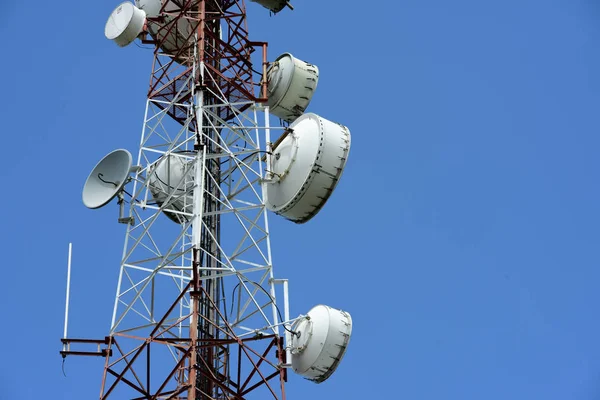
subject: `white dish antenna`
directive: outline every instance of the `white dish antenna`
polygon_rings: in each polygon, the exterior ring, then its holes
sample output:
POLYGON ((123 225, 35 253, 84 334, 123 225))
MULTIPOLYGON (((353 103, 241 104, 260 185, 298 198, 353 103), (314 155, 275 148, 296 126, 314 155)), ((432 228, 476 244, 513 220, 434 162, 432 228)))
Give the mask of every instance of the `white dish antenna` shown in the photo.
POLYGON ((132 166, 132 156, 127 150, 119 149, 108 154, 97 164, 88 177, 84 185, 82 196, 82 200, 85 206, 91 209, 96 209, 102 207, 107 204, 123 190, 125 184, 127 183, 132 166))
POLYGON ((350 147, 350 133, 347 127, 327 120, 315 114, 309 113, 300 117, 290 126, 287 135, 272 149, 271 164, 268 168, 274 178, 266 182, 266 205, 272 211, 296 223, 303 223, 315 216, 328 200, 339 181, 345 167, 350 147))
POLYGON ((319 76, 319 70, 317 66, 305 62, 296 58, 288 52, 279 57, 271 65, 267 73, 268 91, 268 99, 267 104, 270 108, 271 113, 284 120, 290 122, 302 115, 309 104, 317 87, 319 76))
POLYGON ((119 47, 124 47, 130 44, 143 32, 146 19, 146 13, 129 2, 124 2, 117 7, 111 14, 105 26, 105 35, 109 40, 113 40, 119 47))
MULTIPOLYGON (((147 28, 151 36, 159 43, 160 47, 165 53, 175 55, 180 48, 185 44, 195 28, 187 18, 179 18, 176 22, 173 14, 178 14, 182 6, 171 0, 167 0, 165 5, 163 14, 160 13, 162 5, 161 0, 136 0, 136 5, 146 12, 147 17, 157 17, 160 15, 163 17, 160 23, 155 21, 149 23, 147 28), (177 24, 173 28, 171 24, 177 24)), ((187 54, 181 54, 179 58, 175 58, 177 62, 185 63, 187 54)))
POLYGON ((278 13, 280 11, 285 7, 288 6, 292 8, 288 1, 284 0, 250 0, 257 3, 268 9, 274 13, 278 13))
POLYGON ((175 222, 179 223, 189 220, 188 216, 180 212, 192 213, 193 207, 193 195, 192 190, 194 182, 193 163, 192 159, 197 153, 189 152, 183 153, 172 153, 159 159, 149 171, 148 185, 153 197, 158 205, 164 208, 165 215, 175 222))
POLYGON ((337 368, 345 353, 352 333, 352 320, 349 313, 323 305, 318 305, 308 312, 307 317, 299 320, 291 329, 296 333, 292 335, 292 367, 295 372, 309 380, 320 383, 329 378, 337 368))

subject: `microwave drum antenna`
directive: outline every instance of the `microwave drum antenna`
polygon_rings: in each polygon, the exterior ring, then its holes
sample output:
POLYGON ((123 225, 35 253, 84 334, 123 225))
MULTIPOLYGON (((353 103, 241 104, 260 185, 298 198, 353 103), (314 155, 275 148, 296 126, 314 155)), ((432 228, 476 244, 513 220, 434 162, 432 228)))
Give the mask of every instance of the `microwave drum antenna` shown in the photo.
POLYGON ((303 114, 310 102, 316 89, 319 78, 319 70, 317 66, 308 63, 296 58, 289 53, 285 53, 277 58, 270 66, 267 72, 268 92, 268 99, 267 104, 270 108, 270 112, 280 118, 290 123, 303 114))
POLYGON ((124 2, 117 7, 111 14, 105 26, 105 35, 107 39, 112 40, 120 47, 124 47, 132 43, 143 31, 146 20, 146 13, 129 2, 124 2))
MULTIPOLYGON (((149 18, 154 18, 161 16, 160 22, 153 20, 149 21, 147 28, 151 36, 159 43, 161 48, 166 54, 170 54, 174 56, 178 53, 182 46, 189 42, 189 38, 195 28, 192 24, 189 19, 181 17, 177 19, 173 16, 179 13, 181 6, 170 0, 166 1, 164 8, 164 14, 160 13, 162 6, 161 0, 136 0, 136 4, 140 9, 144 10, 149 18), (170 24, 176 24, 173 28, 170 24)), ((188 57, 190 53, 184 50, 179 57, 174 60, 182 64, 189 64, 188 57)))
POLYGON ((288 1, 286 0, 250 0, 257 3, 268 9, 273 13, 277 13, 283 9, 287 4, 288 6, 288 1))
POLYGON ((169 202, 164 212, 167 217, 177 223, 190 219, 185 215, 176 212, 181 212, 192 213, 193 207, 193 196, 190 189, 193 185, 193 163, 191 159, 197 153, 189 152, 184 153, 174 153, 163 156, 150 168, 149 172, 148 185, 154 199, 158 205, 162 207, 167 200, 169 202))
POLYGON ((331 195, 339 181, 345 167, 350 147, 350 132, 347 127, 327 120, 315 114, 309 113, 298 118, 289 128, 287 136, 274 148, 269 169, 273 178, 265 183, 266 187, 266 204, 268 209, 285 218, 297 223, 304 223, 312 218, 319 212, 331 195))
POLYGON ((345 353, 352 333, 352 320, 349 313, 323 305, 318 305, 309 311, 307 317, 299 320, 292 329, 296 332, 292 336, 292 367, 295 372, 313 382, 320 383, 328 379, 337 368, 345 353))

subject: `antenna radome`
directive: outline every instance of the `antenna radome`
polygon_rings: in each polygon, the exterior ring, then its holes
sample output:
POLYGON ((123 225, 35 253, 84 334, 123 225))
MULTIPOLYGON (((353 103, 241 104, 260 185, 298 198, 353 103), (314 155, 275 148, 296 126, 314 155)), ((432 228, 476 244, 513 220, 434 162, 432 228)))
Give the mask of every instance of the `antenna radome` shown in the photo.
POLYGON ((339 181, 345 167, 350 147, 350 132, 347 127, 327 120, 315 114, 309 113, 301 116, 290 125, 287 136, 273 149, 272 164, 269 169, 273 176, 273 180, 266 182, 266 205, 272 211, 296 223, 305 223, 316 215, 328 200, 339 181))
POLYGON ((259 4, 268 9, 274 13, 277 13, 287 6, 291 6, 288 1, 284 0, 250 0, 259 4))
POLYGON ((177 213, 184 212, 191 214, 193 210, 193 196, 191 192, 193 187, 193 173, 189 173, 194 167, 193 161, 196 154, 195 152, 186 152, 182 153, 173 153, 161 157, 150 169, 149 178, 149 188, 157 204, 162 207, 167 202, 163 211, 165 215, 178 224, 189 219, 188 215, 177 213), (189 181, 185 182, 187 176, 189 181))
POLYGON ((271 113, 284 120, 290 122, 302 115, 309 104, 317 87, 319 76, 319 71, 318 67, 296 58, 288 52, 279 57, 271 65, 267 73, 268 91, 268 100, 267 105, 269 105, 271 113))
POLYGON ((309 311, 307 317, 299 320, 293 328, 295 332, 292 336, 292 366, 295 372, 313 382, 320 383, 328 379, 337 368, 345 353, 352 333, 352 320, 349 313, 323 305, 318 305, 309 311))
POLYGON ((132 43, 143 31, 146 20, 146 13, 129 2, 124 2, 119 5, 111 14, 105 26, 105 35, 109 40, 113 40, 119 47, 124 47, 132 43))

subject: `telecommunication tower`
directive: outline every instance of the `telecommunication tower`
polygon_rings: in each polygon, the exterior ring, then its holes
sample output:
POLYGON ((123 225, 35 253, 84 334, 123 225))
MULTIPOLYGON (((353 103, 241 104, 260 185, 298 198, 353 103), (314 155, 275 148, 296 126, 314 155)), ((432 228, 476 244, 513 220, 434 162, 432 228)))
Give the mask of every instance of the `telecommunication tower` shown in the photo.
MULTIPOLYGON (((94 167, 83 187, 82 201, 87 208, 97 209, 117 198, 119 222, 125 225, 126 232, 109 335, 99 340, 67 337, 71 257, 70 245, 62 356, 85 355, 105 358, 99 398, 164 399, 284 399, 288 368, 317 384, 331 377, 345 353, 353 327, 349 313, 322 304, 297 317, 290 317, 288 280, 275 277, 271 255, 268 210, 296 223, 306 223, 319 212, 335 188, 344 170, 350 146, 350 132, 346 127, 311 113, 304 113, 318 84, 319 68, 286 53, 269 63, 266 43, 249 40, 244 0, 138 0, 121 4, 109 15, 104 35, 122 48, 138 40, 155 48, 140 144, 135 161, 131 153, 123 148, 109 153, 94 167), (279 118, 283 123, 271 126, 273 118, 279 118), (252 58, 262 56, 256 69, 252 58)), ((253 0, 274 13, 293 7, 286 0, 253 0)))

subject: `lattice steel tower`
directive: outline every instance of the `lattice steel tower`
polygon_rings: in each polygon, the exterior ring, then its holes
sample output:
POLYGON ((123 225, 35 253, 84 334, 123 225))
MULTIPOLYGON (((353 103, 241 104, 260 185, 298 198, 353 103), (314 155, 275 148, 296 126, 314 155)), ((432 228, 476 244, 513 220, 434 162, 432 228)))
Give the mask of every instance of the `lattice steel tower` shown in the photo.
MULTIPOLYGON (((104 29, 107 37, 123 47, 138 39, 154 47, 154 57, 137 162, 126 149, 115 150, 96 164, 83 189, 83 203, 90 208, 100 208, 116 198, 119 205, 119 222, 127 225, 110 332, 104 340, 68 339, 66 320, 62 355, 96 355, 106 358, 100 398, 165 399, 244 399, 254 392, 257 398, 284 399, 288 368, 318 383, 328 378, 336 368, 351 337, 351 319, 348 313, 320 305, 305 315, 290 319, 287 280, 274 277, 267 209, 298 223, 306 222, 320 210, 338 182, 346 162, 350 144, 349 129, 312 114, 303 114, 318 83, 318 68, 286 54, 269 64, 266 43, 248 40, 245 3, 235 0, 139 0, 120 4, 112 13, 104 29), (285 123, 270 126, 271 112, 285 123), (89 345, 98 346, 95 351, 78 351, 89 345)), ((291 4, 282 0, 259 0, 260 4, 276 13, 291 4)))

